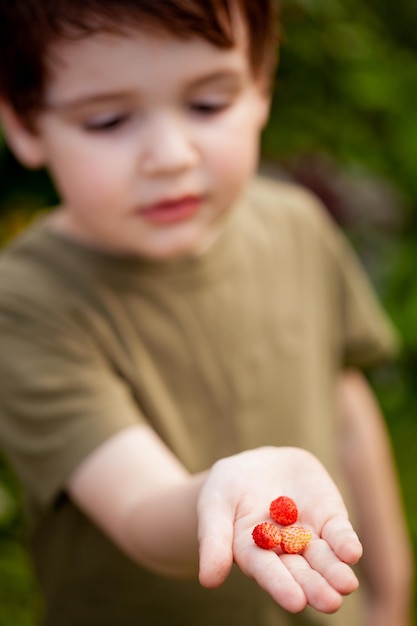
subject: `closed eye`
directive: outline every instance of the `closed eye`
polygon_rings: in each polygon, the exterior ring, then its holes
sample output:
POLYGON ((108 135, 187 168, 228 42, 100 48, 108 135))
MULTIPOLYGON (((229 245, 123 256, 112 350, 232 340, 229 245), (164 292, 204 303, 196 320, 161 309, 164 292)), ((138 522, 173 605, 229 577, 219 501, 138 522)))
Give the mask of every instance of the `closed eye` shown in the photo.
POLYGON ((126 124, 130 117, 129 115, 114 115, 110 116, 105 116, 94 119, 88 120, 83 124, 83 129, 89 132, 107 132, 115 130, 126 124))
POLYGON ((190 109, 192 112, 202 116, 210 116, 215 115, 225 110, 229 105, 227 102, 212 103, 208 102, 196 102, 190 104, 190 109))

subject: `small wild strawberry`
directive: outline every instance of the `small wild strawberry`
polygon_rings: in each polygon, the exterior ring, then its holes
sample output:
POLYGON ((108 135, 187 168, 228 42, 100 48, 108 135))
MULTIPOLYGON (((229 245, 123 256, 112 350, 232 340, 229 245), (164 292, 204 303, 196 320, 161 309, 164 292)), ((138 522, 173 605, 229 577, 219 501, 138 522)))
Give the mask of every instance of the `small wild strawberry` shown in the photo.
POLYGON ((312 539, 312 534, 310 530, 299 526, 287 526, 281 529, 281 539, 280 546, 284 553, 295 554, 300 552, 309 544, 312 539))
POLYGON ((275 548, 279 546, 281 541, 281 533, 279 528, 275 524, 268 522, 262 522, 254 527, 252 534, 253 539, 256 544, 260 547, 264 549, 270 550, 275 548))
POLYGON ((270 509, 270 514, 272 518, 278 523, 286 526, 292 524, 297 521, 298 515, 298 510, 294 500, 287 496, 280 496, 271 502, 270 509))

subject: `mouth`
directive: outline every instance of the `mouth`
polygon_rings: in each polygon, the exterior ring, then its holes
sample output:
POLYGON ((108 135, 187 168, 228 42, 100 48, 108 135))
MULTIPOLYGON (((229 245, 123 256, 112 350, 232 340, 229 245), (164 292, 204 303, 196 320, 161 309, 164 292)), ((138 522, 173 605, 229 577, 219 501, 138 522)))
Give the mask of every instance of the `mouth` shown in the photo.
POLYGON ((144 207, 140 212, 140 216, 147 221, 156 224, 162 225, 169 224, 173 224, 187 220, 193 217, 200 209, 202 201, 201 197, 197 196, 184 196, 184 197, 172 200, 164 200, 158 203, 144 207))

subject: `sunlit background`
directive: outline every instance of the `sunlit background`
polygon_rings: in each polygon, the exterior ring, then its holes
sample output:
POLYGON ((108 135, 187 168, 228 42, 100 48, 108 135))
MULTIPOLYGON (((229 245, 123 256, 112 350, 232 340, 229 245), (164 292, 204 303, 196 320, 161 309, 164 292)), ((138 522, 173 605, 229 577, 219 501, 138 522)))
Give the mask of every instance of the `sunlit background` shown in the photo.
MULTIPOLYGON (((417 475, 417 254, 417 4, 405 0, 282 0, 282 46, 271 119, 263 138, 263 171, 275 176, 292 178, 307 186, 320 196, 335 219, 343 228, 355 246, 382 300, 403 338, 403 352, 398 362, 375 372, 372 380, 385 413, 396 460, 407 520, 415 551, 417 547, 417 503, 415 483, 417 475)), ((38 599, 24 548, 24 532, 19 489, 5 462, 0 458, 0 626, 34 626, 38 599)), ((22 171, 8 152, 0 135, 0 244, 4 243, 26 225, 31 218, 55 202, 55 194, 45 174, 22 171)))

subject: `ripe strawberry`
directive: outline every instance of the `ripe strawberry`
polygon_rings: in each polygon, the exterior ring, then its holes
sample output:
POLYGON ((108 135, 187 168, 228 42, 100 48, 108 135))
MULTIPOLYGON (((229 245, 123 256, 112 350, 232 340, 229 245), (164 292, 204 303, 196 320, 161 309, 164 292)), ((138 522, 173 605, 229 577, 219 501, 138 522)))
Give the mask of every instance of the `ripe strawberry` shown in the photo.
POLYGON ((281 533, 279 528, 275 524, 268 522, 263 522, 256 525, 252 532, 252 536, 255 543, 260 547, 268 550, 273 549, 279 546, 281 541, 281 533))
POLYGON ((295 503, 290 497, 285 496, 281 496, 271 502, 270 509, 270 514, 273 519, 278 523, 286 526, 292 524, 297 521, 298 515, 298 511, 297 507, 295 503))
POLYGON ((283 552, 291 554, 296 554, 302 551, 309 543, 312 539, 312 535, 311 531, 305 528, 297 526, 287 526, 281 529, 281 540, 280 545, 283 552))

